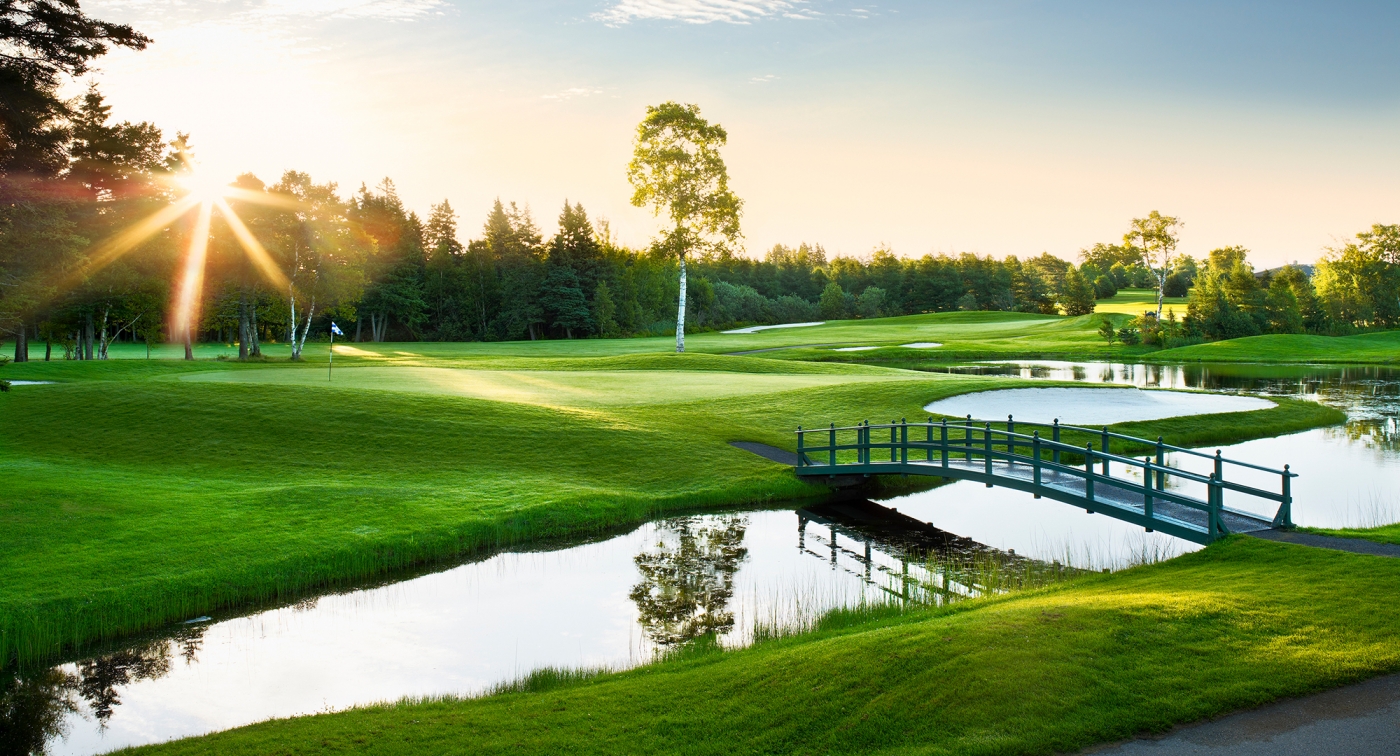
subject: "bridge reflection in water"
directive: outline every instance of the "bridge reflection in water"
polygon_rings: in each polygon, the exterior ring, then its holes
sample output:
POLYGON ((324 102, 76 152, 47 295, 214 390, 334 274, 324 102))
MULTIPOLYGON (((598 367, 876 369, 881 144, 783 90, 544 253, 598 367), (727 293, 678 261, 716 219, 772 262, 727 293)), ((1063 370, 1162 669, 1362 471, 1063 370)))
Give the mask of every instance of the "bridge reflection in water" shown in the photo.
POLYGON ((1052 583, 1080 572, 1057 562, 1046 563, 993 548, 867 500, 839 500, 798 509, 798 549, 804 553, 829 562, 832 569, 845 572, 884 592, 889 598, 903 602, 940 605, 959 600, 1052 583))

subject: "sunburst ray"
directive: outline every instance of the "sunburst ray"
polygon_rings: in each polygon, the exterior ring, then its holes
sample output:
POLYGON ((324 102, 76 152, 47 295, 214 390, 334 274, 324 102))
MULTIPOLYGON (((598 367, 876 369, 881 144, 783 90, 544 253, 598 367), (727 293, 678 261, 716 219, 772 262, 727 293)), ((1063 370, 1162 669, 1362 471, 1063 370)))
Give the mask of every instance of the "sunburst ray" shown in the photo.
POLYGON ((269 282, 280 288, 288 287, 290 282, 266 250, 223 198, 214 199, 214 205, 218 208, 244 250, 269 282))

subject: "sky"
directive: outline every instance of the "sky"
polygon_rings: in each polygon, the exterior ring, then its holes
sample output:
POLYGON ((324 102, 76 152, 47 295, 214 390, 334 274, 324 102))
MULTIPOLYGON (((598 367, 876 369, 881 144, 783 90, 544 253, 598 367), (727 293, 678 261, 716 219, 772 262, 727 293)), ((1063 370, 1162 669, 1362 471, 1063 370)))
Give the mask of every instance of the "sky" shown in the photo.
POLYGON ((863 255, 882 245, 903 256, 958 252, 1027 256, 1046 251, 1070 260, 1093 243, 1119 241, 1131 219, 1155 210, 1183 219, 1180 251, 1200 257, 1216 246, 1244 245, 1257 267, 1309 261, 1373 223, 1400 223, 1400 5, 1352 2, 889 2, 862 4, 824 0, 527 0, 86 0, 83 9, 101 19, 130 23, 156 40, 147 50, 110 53, 93 76, 121 120, 152 121, 168 133, 188 132, 203 171, 228 178, 251 171, 269 183, 291 168, 337 184, 347 193, 390 177, 407 205, 421 214, 445 198, 461 216, 461 237, 476 237, 494 199, 528 205, 544 231, 552 232, 563 201, 580 202, 624 243, 643 247, 659 226, 648 210, 632 207, 625 169, 645 106, 671 100, 693 103, 730 134, 724 153, 735 192, 744 200, 744 246, 756 257, 775 244, 821 243, 829 254, 863 255))

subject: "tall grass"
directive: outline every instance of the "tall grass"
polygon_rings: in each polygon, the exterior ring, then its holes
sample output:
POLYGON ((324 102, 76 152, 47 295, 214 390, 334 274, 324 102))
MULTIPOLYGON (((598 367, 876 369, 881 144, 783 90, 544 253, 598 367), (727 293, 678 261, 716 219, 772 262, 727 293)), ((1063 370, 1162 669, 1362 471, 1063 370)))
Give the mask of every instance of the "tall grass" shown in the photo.
POLYGON ((1400 523, 1400 497, 1393 491, 1373 491, 1365 501, 1353 499, 1348 501, 1347 512, 1342 529, 1372 529, 1400 523))

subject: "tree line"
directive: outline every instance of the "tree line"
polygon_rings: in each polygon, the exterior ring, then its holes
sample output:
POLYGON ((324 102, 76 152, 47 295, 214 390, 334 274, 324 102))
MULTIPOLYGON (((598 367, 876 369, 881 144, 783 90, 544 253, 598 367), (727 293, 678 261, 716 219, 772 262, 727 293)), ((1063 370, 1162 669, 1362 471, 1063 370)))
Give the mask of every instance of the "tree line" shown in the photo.
POLYGON ((820 244, 775 245, 759 259, 735 253, 742 202, 730 192, 719 148, 727 137, 722 128, 704 121, 695 106, 670 103, 648 108, 628 171, 636 205, 650 207, 672 226, 644 249, 627 248, 578 203, 564 202, 553 235, 546 235, 527 207, 497 200, 476 234, 462 242, 458 214, 445 199, 422 217, 404 206, 391 180, 350 192, 292 170, 270 185, 250 173, 202 197, 191 185, 192 146, 183 133, 169 138, 152 123, 112 122, 109 105, 94 86, 72 101, 58 98, 58 85, 113 45, 141 48, 149 41, 131 28, 88 19, 68 0, 0 0, 8 10, 0 34, 16 55, 0 55, 0 330, 15 340, 15 361, 29 359, 31 341, 43 343, 44 358, 103 359, 114 342, 187 341, 237 343, 242 358, 258 358, 266 341, 290 343, 295 360, 308 339, 324 339, 333 320, 355 341, 419 340, 484 341, 676 334, 679 351, 685 325, 700 329, 972 309, 1084 316, 1125 286, 1156 289, 1157 307, 1123 328, 1106 327, 1108 338, 1166 344, 1266 333, 1341 333, 1400 325, 1400 226, 1375 226, 1327 253, 1314 272, 1295 266, 1257 274, 1240 246, 1215 249, 1201 261, 1175 252, 1181 220, 1155 212, 1131 220, 1120 241, 1084 248, 1075 264, 1048 254, 998 259, 971 253, 904 258, 884 247, 860 257, 828 256, 820 244), (1189 295, 1184 320, 1162 316, 1162 299, 1189 295))

